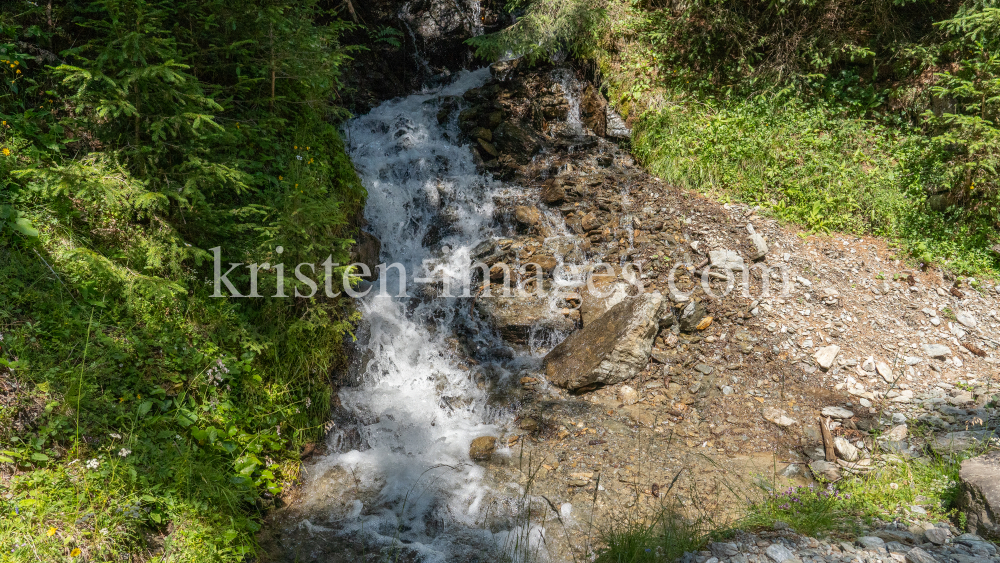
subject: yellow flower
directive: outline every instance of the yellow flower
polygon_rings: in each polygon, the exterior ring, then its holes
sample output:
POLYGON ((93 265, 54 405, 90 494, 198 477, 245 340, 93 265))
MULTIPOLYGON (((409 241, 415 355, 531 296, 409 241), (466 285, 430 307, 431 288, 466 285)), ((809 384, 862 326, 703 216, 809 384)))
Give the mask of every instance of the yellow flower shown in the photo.
POLYGON ((120 397, 119 402, 120 403, 124 402, 125 398, 124 397, 120 397))
POLYGON ((10 149, 5 147, 0 152, 2 152, 4 156, 9 156, 11 153, 10 149))
POLYGON ((56 534, 56 528, 52 527, 50 527, 47 531, 46 533, 47 537, 50 537, 56 534))
POLYGON ((81 554, 81 550, 78 548, 76 548, 71 551, 71 557, 76 557, 80 555, 81 554))
POLYGON ((306 150, 310 150, 310 147, 308 146, 307 145, 306 150))
POLYGON ((292 149, 297 149, 298 148, 297 145, 292 147, 294 148, 292 149))
POLYGON ((20 69, 16 70, 16 74, 20 74, 22 72, 19 70, 20 69))
POLYGON ((279 178, 279 181, 283 180, 283 176, 279 175, 278 180, 279 178))

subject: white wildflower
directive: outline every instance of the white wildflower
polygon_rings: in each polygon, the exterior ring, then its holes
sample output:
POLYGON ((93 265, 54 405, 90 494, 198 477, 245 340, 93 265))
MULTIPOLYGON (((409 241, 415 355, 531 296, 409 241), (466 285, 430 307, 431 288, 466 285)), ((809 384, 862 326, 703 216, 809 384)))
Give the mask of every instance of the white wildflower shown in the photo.
POLYGON ((109 534, 109 530, 107 528, 103 528, 98 532, 102 535, 107 535, 109 534))
POLYGON ((118 454, 120 457, 124 458, 131 454, 133 452, 129 449, 125 448, 121 448, 118 454))
POLYGON ((86 467, 89 469, 94 470, 98 469, 100 465, 100 461, 97 459, 91 459, 86 462, 86 467))
POLYGON ((117 433, 110 433, 109 436, 114 439, 121 439, 121 435, 117 433))

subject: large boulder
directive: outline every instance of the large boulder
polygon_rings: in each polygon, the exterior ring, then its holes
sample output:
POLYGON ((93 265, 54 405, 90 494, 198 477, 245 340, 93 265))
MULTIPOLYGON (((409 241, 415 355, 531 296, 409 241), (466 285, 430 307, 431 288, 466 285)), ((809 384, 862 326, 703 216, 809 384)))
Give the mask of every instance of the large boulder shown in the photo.
MULTIPOLYGON (((555 310, 550 306, 548 296, 514 296, 506 297, 498 296, 481 298, 476 301, 477 310, 491 321, 493 325, 507 342, 527 345, 532 334, 538 336, 558 332, 567 333, 576 329, 578 325, 579 311, 567 310, 568 315, 561 310, 555 310)), ((491 291, 499 293, 503 289, 491 287, 491 291)))
POLYGON ((580 309, 583 326, 588 326, 597 320, 613 307, 627 298, 629 286, 628 281, 612 276, 592 275, 587 286, 581 289, 581 305, 580 309))
POLYGON ((617 384, 635 377, 648 363, 654 340, 659 330, 659 320, 665 300, 659 294, 645 294, 623 300, 596 320, 570 336, 546 355, 543 361, 546 374, 551 383, 560 387, 580 391, 603 385, 617 384))
POLYGON ((960 511, 966 515, 968 531, 988 539, 1000 539, 1000 451, 995 451, 984 455, 964 460, 961 465, 959 478, 961 490, 957 503, 960 511))

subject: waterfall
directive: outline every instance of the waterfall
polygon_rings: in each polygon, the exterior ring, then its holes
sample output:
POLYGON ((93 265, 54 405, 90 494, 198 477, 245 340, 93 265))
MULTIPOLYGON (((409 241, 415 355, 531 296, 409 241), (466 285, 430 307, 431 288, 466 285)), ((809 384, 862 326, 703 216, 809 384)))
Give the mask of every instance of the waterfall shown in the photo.
POLYGON ((377 546, 402 546, 425 561, 492 560, 483 549, 505 541, 480 527, 490 495, 482 467, 469 461, 469 443, 478 436, 497 434, 497 422, 503 422, 504 412, 489 407, 487 392, 477 384, 475 374, 488 366, 492 377, 509 378, 511 373, 491 362, 486 351, 503 343, 469 311, 468 300, 433 297, 438 285, 413 283, 412 277, 460 276, 470 261, 471 248, 495 235, 494 198, 509 188, 477 172, 470 149, 460 142, 455 112, 445 124, 438 123, 439 101, 485 83, 489 76, 488 69, 463 73, 450 85, 390 101, 347 123, 348 151, 369 194, 366 211, 370 231, 382 240, 382 262, 405 265, 410 297, 397 298, 398 269, 388 270, 386 294, 373 294, 356 302, 364 317, 359 332, 356 385, 339 391, 341 406, 351 414, 360 440, 348 441, 336 430, 331 434, 329 454, 309 469, 303 495, 321 487, 320 476, 332 467, 341 468, 352 475, 358 485, 342 493, 350 510, 323 525, 377 546), (464 353, 456 349, 457 336, 463 336, 464 353), (343 452, 344 442, 357 447, 343 452))

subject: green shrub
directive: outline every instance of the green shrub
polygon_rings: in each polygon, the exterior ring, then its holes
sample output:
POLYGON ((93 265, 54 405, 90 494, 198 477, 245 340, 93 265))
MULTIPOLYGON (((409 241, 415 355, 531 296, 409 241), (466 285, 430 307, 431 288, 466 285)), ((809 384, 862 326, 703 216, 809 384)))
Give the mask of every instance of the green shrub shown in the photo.
MULTIPOLYGON (((0 484, 0 547, 11 561, 57 560, 78 552, 90 560, 119 559, 125 551, 146 559, 159 549, 149 539, 163 537, 161 559, 176 561, 238 561, 253 553, 261 514, 296 477, 300 447, 321 437, 331 398, 330 373, 344 362, 343 344, 357 318, 347 302, 333 299, 213 299, 211 248, 222 245, 226 262, 347 261, 364 195, 335 127, 346 114, 332 102, 339 87, 339 69, 351 52, 338 39, 351 25, 330 17, 318 2, 100 1, 0 7, 0 56, 12 77, 0 89, 0 383, 18 389, 0 412, 0 465, 18 474, 0 484)), ((261 279, 261 294, 274 293, 274 277, 261 279)))

